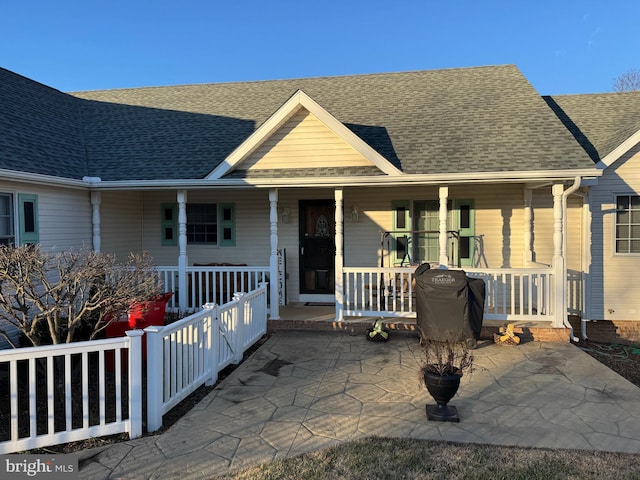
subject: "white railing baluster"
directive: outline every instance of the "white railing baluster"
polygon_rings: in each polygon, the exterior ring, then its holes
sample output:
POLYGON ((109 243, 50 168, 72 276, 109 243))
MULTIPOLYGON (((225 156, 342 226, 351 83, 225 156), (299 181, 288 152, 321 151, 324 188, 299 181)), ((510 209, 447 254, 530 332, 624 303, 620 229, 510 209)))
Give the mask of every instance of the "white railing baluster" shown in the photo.
POLYGON ((47 404, 47 430, 48 434, 52 434, 55 432, 54 423, 54 371, 53 362, 54 358, 52 356, 48 356, 47 359, 47 404))
MULTIPOLYGON (((486 290, 484 319, 501 320, 535 320, 552 321, 550 309, 552 289, 553 273, 552 268, 536 268, 490 269, 470 268, 464 270, 467 274, 484 280, 486 290)), ((344 316, 363 316, 376 315, 388 317, 415 317, 416 303, 413 281, 414 270, 409 267, 344 267, 343 272, 345 285, 344 316)))
MULTIPOLYGON (((266 333, 267 304, 266 299, 268 284, 263 282, 258 289, 246 294, 237 294, 234 300, 224 305, 206 304, 203 310, 169 325, 163 327, 155 326, 144 329, 148 334, 148 348, 155 349, 154 345, 170 341, 171 347, 163 350, 164 354, 160 356, 154 351, 157 360, 154 367, 148 370, 147 425, 150 432, 158 429, 162 424, 162 415, 168 411, 202 384, 212 385, 217 380, 218 372, 231 363, 241 361, 244 351, 266 333), (167 372, 171 381, 171 388, 167 388, 167 377, 165 377, 165 395, 150 394, 158 391, 162 372, 167 372)), ((153 355, 149 349, 147 355, 153 355)))
POLYGON ((115 383, 116 418, 116 422, 122 422, 122 385, 121 362, 121 348, 116 348, 114 352, 114 361, 115 383))
MULTIPOLYGON (((0 443, 0 454, 4 454, 105 435, 128 432, 133 439, 141 428, 141 421, 136 420, 134 409, 128 421, 122 421, 121 409, 122 397, 118 391, 121 381, 119 367, 120 359, 115 357, 116 373, 116 395, 106 393, 105 352, 119 356, 122 348, 132 349, 129 338, 110 339, 0 351, 0 364, 8 364, 9 378, 9 398, 11 439, 0 443), (100 420, 92 421, 89 408, 89 391, 96 387, 98 406, 92 404, 99 412, 100 420), (116 405, 116 420, 107 422, 106 407, 107 402, 113 402, 115 397, 116 405), (39 386, 43 382, 45 411, 37 412, 39 386), (74 422, 74 405, 81 408, 82 423, 74 422), (29 398, 24 405, 17 400, 21 388, 29 398), (89 370, 98 367, 97 384, 89 376, 89 370), (82 392, 82 399, 75 398, 71 391, 77 389, 82 392), (56 413, 56 401, 63 401, 65 406, 56 413), (89 351, 92 359, 98 355, 96 363, 89 364, 89 351), (25 368, 18 368, 18 362, 25 362, 25 368), (39 420, 45 422, 38 432, 39 420), (72 376, 79 370, 78 379, 72 376)), ((141 401, 141 391, 130 393, 130 405, 135 409, 135 403, 141 401)), ((136 373, 129 372, 129 380, 136 382, 136 373)), ((141 376, 141 365, 133 366, 141 376)))
POLYGON ((72 359, 71 355, 67 353, 64 357, 65 361, 65 414, 66 418, 65 420, 66 430, 69 431, 72 429, 72 394, 71 390, 72 386, 72 363, 72 359))
POLYGON ((81 366, 82 378, 82 392, 83 398, 82 402, 83 420, 83 428, 88 430, 89 424, 89 372, 88 353, 84 350, 81 355, 81 360, 82 368, 81 366))
POLYGON ((100 354, 98 358, 98 383, 99 413, 99 425, 105 425, 106 423, 105 400, 106 402, 105 391, 105 375, 104 354, 100 354))

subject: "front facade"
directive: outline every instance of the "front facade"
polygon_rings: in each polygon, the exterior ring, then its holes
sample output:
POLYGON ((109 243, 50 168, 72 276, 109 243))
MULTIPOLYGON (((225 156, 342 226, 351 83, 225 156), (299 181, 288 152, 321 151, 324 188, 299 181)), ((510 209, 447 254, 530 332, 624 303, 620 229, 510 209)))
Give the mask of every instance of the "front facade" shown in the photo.
MULTIPOLYGON (((578 119, 598 125, 598 119, 582 114, 582 102, 540 97, 515 67, 508 66, 359 76, 105 91, 65 94, 0 69, 7 120, 0 127, 10 135, 0 137, 0 200, 5 199, 7 243, 38 242, 55 250, 85 246, 123 256, 132 251, 148 250, 165 275, 166 288, 175 292, 174 308, 197 308, 203 301, 221 301, 214 272, 233 271, 226 288, 240 290, 232 281, 247 287, 257 278, 270 282, 271 319, 279 318, 279 305, 292 302, 335 303, 337 321, 351 315, 416 316, 410 275, 418 264, 428 262, 434 267, 463 269, 488 281, 486 319, 543 321, 556 328, 566 327, 569 313, 587 320, 621 319, 640 322, 624 277, 637 260, 634 215, 639 189, 635 144, 614 160, 603 151, 594 154, 566 118, 572 106, 578 119)), ((617 135, 628 147, 637 115, 633 112, 617 135)), ((589 141, 616 146, 614 137, 603 132, 589 141)))

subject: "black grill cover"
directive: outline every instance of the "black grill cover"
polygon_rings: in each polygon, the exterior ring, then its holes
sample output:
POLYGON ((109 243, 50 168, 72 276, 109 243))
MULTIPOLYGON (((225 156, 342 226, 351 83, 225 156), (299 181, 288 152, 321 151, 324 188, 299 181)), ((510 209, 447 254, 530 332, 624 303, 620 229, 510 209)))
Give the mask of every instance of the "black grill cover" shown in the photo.
POLYGON ((485 285, 483 280, 468 277, 463 270, 429 269, 428 264, 424 264, 417 268, 415 273, 416 283, 416 297, 417 323, 422 337, 438 341, 444 341, 451 337, 459 341, 463 341, 474 345, 479 338, 482 324, 485 293, 485 285))

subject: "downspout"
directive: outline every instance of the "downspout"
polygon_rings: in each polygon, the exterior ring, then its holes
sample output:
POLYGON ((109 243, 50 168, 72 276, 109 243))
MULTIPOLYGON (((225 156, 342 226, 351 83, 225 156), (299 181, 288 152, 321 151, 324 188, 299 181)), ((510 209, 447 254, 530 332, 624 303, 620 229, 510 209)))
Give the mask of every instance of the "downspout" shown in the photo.
POLYGON ((562 243, 562 254, 564 258, 563 267, 562 281, 565 282, 565 297, 563 301, 563 306, 564 306, 562 314, 563 323, 570 331, 570 339, 574 342, 579 342, 579 338, 575 336, 572 326, 568 320, 567 315, 566 293, 567 271, 567 258, 566 254, 567 248, 567 198, 572 194, 576 192, 580 187, 582 179, 578 175, 574 180, 573 184, 563 192, 562 197, 563 236, 562 243))
POLYGON ((589 340, 586 332, 590 314, 588 310, 588 303, 586 299, 586 294, 590 289, 587 284, 588 280, 586 272, 586 268, 591 264, 591 260, 589 251, 590 247, 590 218, 589 205, 589 195, 578 191, 573 194, 583 199, 582 210, 582 241, 581 270, 581 313, 581 339, 584 341, 589 340), (589 234, 589 238, 585 237, 589 234))

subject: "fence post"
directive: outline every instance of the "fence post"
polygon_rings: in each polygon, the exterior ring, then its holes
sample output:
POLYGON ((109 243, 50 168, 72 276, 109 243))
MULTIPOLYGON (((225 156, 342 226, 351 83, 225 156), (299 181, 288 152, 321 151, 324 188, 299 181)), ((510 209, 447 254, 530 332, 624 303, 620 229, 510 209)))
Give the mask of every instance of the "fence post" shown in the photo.
POLYGON ((164 354, 162 350, 163 326, 150 326, 145 328, 147 347, 147 432, 153 432, 162 427, 162 405, 164 400, 163 387, 164 354))
POLYGON ((125 331, 129 341, 129 356, 128 360, 129 370, 128 374, 129 380, 128 388, 130 409, 129 416, 129 435, 130 439, 136 438, 142 436, 142 336, 144 332, 141 330, 125 331))
POLYGON ((237 302, 236 315, 236 329, 237 329, 235 337, 236 341, 235 350, 235 363, 239 364, 242 361, 244 352, 244 340, 246 335, 245 318, 245 302, 243 299, 244 293, 238 293, 234 293, 233 300, 237 302))
POLYGON ((207 303, 203 305, 203 309, 209 310, 209 326, 207 330, 205 356, 205 367, 209 372, 209 377, 206 381, 204 385, 209 386, 213 385, 217 382, 219 369, 219 351, 220 333, 219 322, 217 312, 217 304, 213 303, 207 303))
POLYGON ((267 294, 268 282, 262 282, 258 285, 264 290, 261 296, 262 300, 260 303, 260 309, 259 316, 261 324, 261 333, 266 335, 267 329, 267 318, 268 314, 267 307, 267 294))

